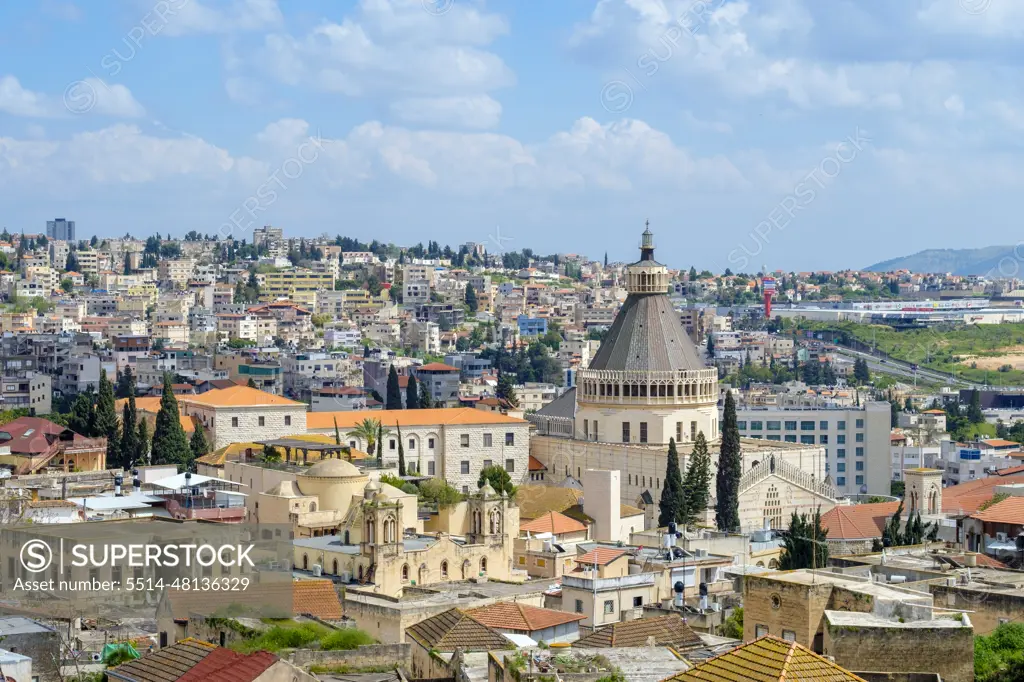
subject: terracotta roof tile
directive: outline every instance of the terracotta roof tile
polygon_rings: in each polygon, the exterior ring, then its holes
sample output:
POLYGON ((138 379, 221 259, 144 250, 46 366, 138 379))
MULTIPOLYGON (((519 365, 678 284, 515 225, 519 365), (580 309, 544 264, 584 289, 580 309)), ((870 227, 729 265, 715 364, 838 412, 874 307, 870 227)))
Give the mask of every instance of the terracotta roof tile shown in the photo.
POLYGON ((465 612, 474 619, 490 627, 505 630, 514 630, 527 633, 581 620, 587 616, 580 614, 576 614, 536 607, 513 602, 500 602, 465 612))
POLYGON ((341 620, 343 616, 342 605, 331 581, 325 580, 300 580, 293 583, 293 606, 296 614, 308 614, 324 620, 341 620))
POLYGON ((740 682, 751 680, 762 682, 799 680, 803 682, 865 682, 859 677, 797 643, 783 640, 773 636, 765 636, 698 664, 693 668, 666 679, 681 682, 740 682))
POLYGON ((541 462, 532 455, 529 455, 528 466, 528 470, 532 472, 535 471, 546 471, 547 467, 541 462))
POLYGON ((478 621, 459 609, 454 608, 413 625, 406 629, 406 633, 423 647, 443 652, 452 652, 457 648, 467 652, 514 648, 511 642, 494 629, 478 621))
POLYGON ((556 535, 568 533, 587 531, 587 526, 576 520, 554 511, 551 511, 544 515, 520 525, 520 531, 528 531, 532 533, 552 533, 556 535))
POLYGON ((236 653, 228 649, 218 647, 184 675, 178 678, 177 682, 251 682, 264 673, 268 668, 279 660, 278 656, 266 651, 260 651, 245 655, 236 653))
POLYGON ((670 646, 678 651, 682 651, 703 646, 703 640, 686 623, 680 615, 673 614, 659 617, 620 622, 600 629, 582 638, 573 644, 574 648, 645 647, 652 636, 657 646, 670 646))
POLYGON ((876 538, 881 537, 886 520, 899 508, 899 502, 882 502, 880 503, 861 504, 846 506, 837 506, 823 514, 821 519, 823 528, 828 531, 828 539, 833 540, 854 540, 876 538))
POLYGON ((944 488, 942 498, 942 511, 946 513, 970 515, 978 511, 980 505, 992 498, 995 486, 1019 482, 1024 484, 1024 474, 1013 474, 1006 476, 998 476, 988 477, 962 483, 944 488))
POLYGON ((602 547, 598 547, 576 558, 577 564, 595 564, 601 566, 606 565, 628 554, 627 550, 622 549, 602 547))
POLYGON ((217 648, 211 644, 191 639, 186 639, 106 671, 111 678, 136 682, 175 682, 190 671, 217 648))
POLYGON ((971 518, 985 522, 1006 524, 1013 525, 1024 525, 1024 497, 1009 497, 991 506, 984 510, 971 515, 971 518))

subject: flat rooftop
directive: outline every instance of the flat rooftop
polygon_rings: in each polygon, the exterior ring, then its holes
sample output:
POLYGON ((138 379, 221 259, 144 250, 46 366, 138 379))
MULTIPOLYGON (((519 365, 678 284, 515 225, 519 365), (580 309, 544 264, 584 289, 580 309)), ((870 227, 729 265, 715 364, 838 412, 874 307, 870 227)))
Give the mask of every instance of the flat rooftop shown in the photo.
POLYGON ((942 617, 927 619, 902 621, 878 616, 870 613, 825 610, 824 615, 829 623, 838 626, 865 627, 876 627, 890 629, 955 629, 969 627, 968 622, 952 617, 942 617))
POLYGON ((872 595, 877 598, 904 601, 916 597, 925 597, 930 600, 930 594, 913 589, 896 587, 855 576, 846 575, 825 571, 798 570, 794 571, 780 572, 768 575, 748 576, 752 578, 759 578, 808 586, 816 584, 822 585, 829 584, 839 586, 846 589, 872 595))

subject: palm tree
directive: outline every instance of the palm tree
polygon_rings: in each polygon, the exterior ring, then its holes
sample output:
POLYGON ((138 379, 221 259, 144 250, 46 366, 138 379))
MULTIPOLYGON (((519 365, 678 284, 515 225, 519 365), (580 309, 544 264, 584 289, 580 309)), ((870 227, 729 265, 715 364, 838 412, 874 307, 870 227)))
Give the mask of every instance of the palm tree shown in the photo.
MULTIPOLYGON (((367 445, 367 452, 372 454, 378 438, 378 432, 381 428, 380 420, 373 418, 366 418, 360 422, 350 431, 345 435, 355 438, 359 438, 366 441, 367 445)), ((380 433, 381 439, 385 435, 391 434, 389 430, 384 429, 380 433)))

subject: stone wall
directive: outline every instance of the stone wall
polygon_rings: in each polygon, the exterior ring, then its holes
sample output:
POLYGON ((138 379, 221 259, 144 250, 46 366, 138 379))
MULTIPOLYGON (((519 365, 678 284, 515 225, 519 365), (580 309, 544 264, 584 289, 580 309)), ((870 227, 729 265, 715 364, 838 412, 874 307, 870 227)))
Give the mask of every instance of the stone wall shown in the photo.
POLYGON ((825 610, 828 606, 834 587, 831 583, 808 585, 764 579, 754 576, 745 576, 743 593, 744 621, 743 640, 748 641, 757 638, 757 625, 766 626, 769 634, 782 638, 785 629, 794 632, 798 644, 814 649, 815 637, 821 626, 825 610))
POLYGON ((1001 622, 1018 622, 1024 619, 1024 593, 999 593, 976 590, 964 587, 933 583, 928 586, 934 600, 935 607, 968 612, 976 634, 981 635, 989 634, 999 626, 1001 622))
POLYGON ((824 638, 824 653, 834 657, 837 664, 847 669, 904 672, 938 673, 944 682, 974 682, 974 631, 967 622, 966 627, 950 628, 929 628, 857 626, 827 626, 824 638))
POLYGON ((294 651, 288 655, 288 660, 295 665, 301 667, 316 665, 356 668, 376 667, 390 665, 400 665, 410 669, 412 660, 411 643, 392 643, 390 644, 378 644, 361 646, 354 650, 338 650, 324 651, 303 649, 294 651))
POLYGON ((476 491, 480 473, 487 459, 494 465, 506 467, 506 460, 513 460, 513 470, 510 475, 514 484, 518 485, 528 481, 528 464, 530 449, 529 422, 518 423, 501 423, 477 425, 448 425, 443 428, 442 438, 444 442, 443 459, 443 477, 458 490, 476 491), (505 445, 506 432, 513 434, 514 444, 505 445), (491 447, 484 447, 484 434, 491 434, 491 447), (463 475, 461 465, 462 461, 469 461, 469 472, 463 475), (462 435, 469 435, 469 447, 462 447, 462 435))

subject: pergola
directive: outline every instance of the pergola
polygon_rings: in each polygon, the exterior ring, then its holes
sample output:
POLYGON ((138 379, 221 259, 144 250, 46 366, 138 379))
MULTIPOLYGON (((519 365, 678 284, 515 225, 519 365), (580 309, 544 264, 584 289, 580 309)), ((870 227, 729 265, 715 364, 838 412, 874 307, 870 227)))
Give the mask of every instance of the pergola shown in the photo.
POLYGON ((285 453, 284 461, 289 464, 292 460, 291 454, 293 450, 297 451, 295 461, 298 462, 298 451, 301 451, 303 464, 308 462, 308 451, 318 452, 321 459, 335 458, 343 459, 346 451, 350 452, 350 448, 346 445, 311 441, 295 438, 283 438, 258 442, 260 446, 279 448, 283 449, 285 453))

